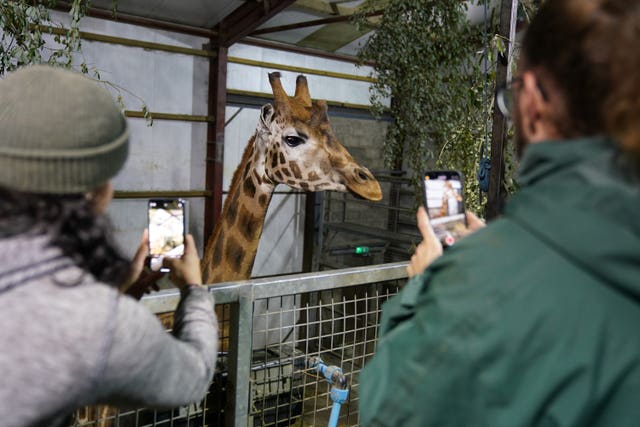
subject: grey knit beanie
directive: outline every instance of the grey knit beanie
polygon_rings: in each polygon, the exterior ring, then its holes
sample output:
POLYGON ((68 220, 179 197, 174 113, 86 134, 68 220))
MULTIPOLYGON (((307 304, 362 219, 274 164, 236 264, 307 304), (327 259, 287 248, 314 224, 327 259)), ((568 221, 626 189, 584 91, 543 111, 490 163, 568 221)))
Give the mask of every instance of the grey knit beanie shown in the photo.
POLYGON ((125 120, 109 92, 97 83, 79 73, 45 65, 35 65, 22 68, 9 74, 0 81, 0 186, 25 192, 61 194, 89 192, 107 181, 121 169, 128 155, 128 128, 125 120))

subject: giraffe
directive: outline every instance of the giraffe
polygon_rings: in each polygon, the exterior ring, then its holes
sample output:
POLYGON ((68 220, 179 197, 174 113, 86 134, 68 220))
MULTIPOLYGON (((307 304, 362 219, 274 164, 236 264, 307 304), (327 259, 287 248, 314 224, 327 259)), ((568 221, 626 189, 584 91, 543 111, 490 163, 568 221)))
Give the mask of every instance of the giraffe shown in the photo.
MULTIPOLYGON (((282 86, 278 72, 268 74, 274 97, 274 104, 267 104, 262 107, 256 131, 247 144, 240 163, 234 173, 220 219, 206 245, 202 262, 203 283, 208 284, 249 279, 251 274, 268 206, 275 187, 279 184, 285 184, 296 189, 307 191, 329 190, 352 193, 359 197, 374 201, 381 200, 382 194, 379 184, 368 169, 359 165, 337 139, 329 122, 326 102, 321 100, 314 103, 310 97, 306 77, 301 75, 297 77, 294 97, 289 97, 282 86)), ((114 422, 108 417, 116 417, 117 411, 109 406, 98 406, 99 427, 111 427, 114 422)), ((173 312, 158 314, 161 323, 170 330, 173 324, 173 312)), ((221 328, 228 328, 228 317, 216 306, 216 314, 221 321, 221 328)), ((91 411, 79 419, 90 420, 94 415, 91 411)), ((226 350, 226 342, 220 344, 220 350, 226 350)), ((220 336, 228 336, 228 331, 221 331, 220 336)))
POLYGON ((306 77, 298 75, 294 97, 289 97, 283 88, 278 71, 268 75, 275 102, 262 107, 256 130, 246 146, 242 159, 234 174, 220 219, 206 245, 202 262, 203 280, 206 284, 249 279, 255 259, 267 209, 273 192, 277 184, 285 184, 293 188, 305 191, 329 190, 352 193, 362 198, 378 202, 382 197, 380 186, 369 170, 359 165, 339 142, 330 124, 327 112, 327 102, 320 100, 313 103, 310 97, 306 77))

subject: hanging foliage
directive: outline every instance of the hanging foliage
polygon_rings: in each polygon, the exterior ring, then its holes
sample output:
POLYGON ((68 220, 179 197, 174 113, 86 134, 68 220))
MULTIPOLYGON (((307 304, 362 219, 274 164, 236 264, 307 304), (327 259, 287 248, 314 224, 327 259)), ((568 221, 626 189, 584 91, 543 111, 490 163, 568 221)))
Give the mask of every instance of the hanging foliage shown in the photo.
MULTIPOLYGON (((39 1, 19 0, 6 1, 2 0, 0 4, 0 77, 4 74, 25 65, 45 63, 66 68, 74 68, 111 87, 117 92, 117 100, 123 110, 122 91, 136 95, 118 85, 106 80, 102 80, 98 69, 87 65, 82 54, 82 42, 80 30, 80 21, 85 16, 90 5, 90 0, 74 0, 70 2, 70 9, 68 13, 70 20, 68 27, 52 18, 50 10, 58 4, 56 0, 39 1)), ((152 118, 144 101, 140 100, 142 104, 141 109, 148 124, 152 125, 152 118)), ((117 0, 113 0, 113 12, 116 14, 117 0)))
MULTIPOLYGON (((88 1, 76 0, 72 1, 69 13, 71 20, 69 28, 64 28, 62 24, 53 21, 49 11, 57 2, 53 0, 41 2, 35 2, 24 0, 16 0, 0 2, 0 27, 2 31, 0 35, 0 75, 24 65, 38 63, 48 63, 68 68, 72 66, 74 53, 81 51, 81 41, 79 29, 80 20, 85 16, 88 5, 88 1), (47 44, 45 35, 51 32, 51 28, 59 30, 53 37, 54 44, 47 44)), ((88 67, 83 63, 84 69, 88 72, 88 67)))
MULTIPOLYGON (((505 40, 497 34, 496 18, 487 11, 489 0, 452 1, 448 0, 367 0, 360 9, 354 20, 358 25, 367 22, 366 14, 375 11, 383 11, 374 33, 360 50, 359 56, 362 61, 373 62, 377 80, 371 87, 372 110, 376 116, 387 110, 394 120, 390 126, 385 144, 385 163, 392 169, 408 169, 416 190, 416 205, 421 202, 421 175, 423 171, 434 168, 459 170, 465 175, 465 194, 468 208, 482 215, 483 209, 477 174, 482 155, 489 156, 491 120, 495 87, 495 65, 498 55, 506 55, 505 40), (486 21, 473 27, 466 16, 469 3, 483 7, 486 21)), ((518 186, 514 181, 515 160, 507 148, 505 186, 509 192, 518 186)), ((540 0, 522 0, 518 14, 527 22, 540 4, 540 0)))
MULTIPOLYGON (((480 204, 476 177, 481 146, 487 142, 489 109, 494 86, 491 68, 486 76, 481 67, 484 63, 483 26, 472 27, 467 20, 467 6, 465 2, 445 0, 369 0, 360 11, 363 15, 376 9, 384 11, 376 31, 359 52, 360 60, 374 61, 377 80, 372 87, 371 100, 375 114, 379 114, 386 108, 384 100, 392 99, 389 111, 394 120, 389 129, 385 147, 385 161, 389 168, 405 167, 411 171, 416 190, 420 188, 420 178, 423 171, 434 168, 458 169, 466 178, 465 190, 468 208, 480 212, 480 204)), ((420 191, 416 191, 416 200, 420 201, 420 191)))

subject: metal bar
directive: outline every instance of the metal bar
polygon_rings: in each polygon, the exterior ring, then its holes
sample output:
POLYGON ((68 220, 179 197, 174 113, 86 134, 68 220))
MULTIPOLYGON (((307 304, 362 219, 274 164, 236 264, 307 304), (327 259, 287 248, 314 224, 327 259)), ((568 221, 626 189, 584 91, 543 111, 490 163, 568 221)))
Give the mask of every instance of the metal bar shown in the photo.
MULTIPOLYGON (((169 22, 151 18, 147 18, 118 12, 115 15, 112 11, 96 8, 89 8, 87 12, 87 16, 151 28, 170 31, 214 39, 218 37, 218 32, 210 29, 191 26, 169 22)), ((375 63, 371 61, 362 61, 357 57, 293 45, 268 40, 264 40, 252 37, 245 37, 238 42, 242 43, 272 49, 292 52, 357 64, 362 64, 374 67, 375 63)), ((58 5, 54 9, 67 12, 70 8, 69 2, 58 2, 58 5)))
MULTIPOLYGON (((206 166, 206 189, 212 193, 205 201, 204 216, 204 242, 208 241, 221 214, 222 208, 222 185, 223 179, 224 157, 225 115, 227 91, 226 86, 228 49, 224 47, 218 47, 216 57, 210 60, 209 68, 208 101, 208 115, 216 119, 208 124, 207 131, 206 166)), ((214 46, 215 41, 211 39, 211 45, 214 46)))
MULTIPOLYGON (((181 24, 150 18, 127 14, 116 11, 107 10, 94 7, 89 7, 85 16, 104 19, 156 29, 171 31, 208 38, 213 37, 217 37, 217 33, 210 29, 181 24)), ((54 9, 68 12, 71 8, 70 2, 58 1, 54 9)))
POLYGON ((245 2, 222 20, 216 27, 219 35, 218 39, 221 46, 228 48, 249 34, 261 25, 295 2, 295 0, 271 0, 263 2, 245 2))
MULTIPOLYGON (((149 114, 153 120, 171 120, 175 121, 198 122, 213 122, 215 118, 208 116, 185 114, 166 113, 154 112, 149 112, 149 114)), ((145 118, 143 111, 125 110, 125 116, 132 118, 145 118)))
MULTIPOLYGON (((234 282, 217 283, 208 286, 209 292, 214 296, 216 304, 223 304, 239 302, 241 297, 247 292, 255 299, 274 297, 341 288, 372 283, 406 279, 407 275, 406 268, 407 262, 392 263, 342 269, 290 275, 234 282)), ((179 289, 167 289, 142 297, 141 302, 154 313, 162 313, 175 310, 180 297, 179 289)))
MULTIPOLYGON (((176 309, 180 299, 180 292, 176 289, 165 289, 145 296, 139 301, 148 309, 155 314, 171 312, 176 309)), ((217 299, 215 303, 218 303, 217 299)))
MULTIPOLYGON (((489 220, 497 217, 500 213, 505 196, 505 190, 503 185, 504 173, 504 152, 506 144, 507 128, 507 122, 504 117, 496 107, 493 112, 491 149, 490 160, 491 164, 489 188, 487 195, 486 216, 489 220)), ((505 38, 509 37, 511 31, 512 21, 511 23, 513 2, 517 5, 517 1, 509 0, 501 0, 501 7, 499 29, 499 34, 505 38)), ((496 86, 506 82, 508 70, 508 58, 505 64, 498 60, 496 66, 496 86)), ((513 40, 509 40, 510 45, 513 40)))
POLYGON ((402 279, 407 278, 406 267, 408 262, 397 262, 399 263, 382 264, 374 266, 360 267, 298 274, 240 282, 236 286, 252 285, 253 293, 255 299, 281 296, 307 292, 326 290, 371 283, 402 279))
POLYGON ((225 426, 244 426, 248 425, 251 368, 253 325, 253 305, 254 299, 250 287, 244 287, 240 292, 238 304, 232 304, 230 324, 229 380, 228 396, 234 396, 230 403, 228 413, 232 416, 225 417, 225 426))
POLYGON ((316 192, 309 192, 305 198, 305 207, 303 247, 303 255, 302 268, 304 272, 308 272, 312 271, 312 265, 315 242, 314 242, 316 223, 315 225, 316 217, 315 213, 316 209, 316 192))
MULTIPOLYGON (((154 112, 149 112, 148 115, 151 119, 156 120, 185 121, 183 122, 210 122, 214 121, 214 118, 207 116, 187 114, 166 113, 154 112)), ((141 118, 146 119, 144 112, 140 111, 132 110, 125 110, 124 113, 125 117, 132 118, 141 118)))
POLYGON ((518 21, 517 17, 518 11, 518 6, 519 0, 512 0, 510 23, 508 51, 507 77, 507 81, 510 81, 512 77, 511 75, 515 49, 516 45, 515 40, 517 28, 518 21))
POLYGON ((239 107, 237 111, 227 120, 225 122, 225 128, 241 113, 244 108, 245 107, 239 107))
MULTIPOLYGON (((85 40, 94 41, 140 48, 177 53, 195 56, 210 57, 215 56, 215 53, 207 50, 182 47, 178 46, 156 43, 99 34, 81 31, 79 33, 80 38, 85 40)), ((40 25, 39 27, 40 31, 57 35, 66 36, 67 30, 63 28, 58 28, 40 25)))
POLYGON ((287 71, 297 72, 306 74, 317 75, 364 82, 375 83, 377 80, 371 77, 348 74, 308 68, 303 67, 291 66, 281 64, 236 57, 228 57, 229 62, 240 64, 287 71))
POLYGON ((114 191, 114 199, 136 199, 159 198, 188 198, 205 197, 210 196, 211 192, 207 191, 194 190, 182 191, 177 191, 170 190, 166 191, 114 191))
POLYGON ((318 231, 317 236, 317 249, 314 250, 312 263, 312 267, 311 271, 318 271, 322 257, 323 253, 325 233, 325 215, 327 204, 331 202, 326 196, 325 192, 321 192, 316 196, 319 201, 317 208, 318 209, 317 228, 318 231))
MULTIPOLYGON (((246 91, 233 89, 227 89, 227 94, 231 95, 244 96, 263 99, 263 102, 257 103, 256 105, 262 105, 265 103, 272 102, 273 98, 272 94, 261 92, 246 91)), ((362 110, 370 110, 372 106, 360 104, 355 104, 326 100, 328 106, 333 107, 353 109, 362 110)))
MULTIPOLYGON (((341 22, 349 21, 353 15, 342 15, 333 17, 290 24, 278 26, 264 28, 253 31, 250 35, 254 36, 258 35, 284 31, 295 29, 341 22)), ((371 12, 364 15, 366 17, 378 16, 383 14, 382 9, 377 11, 371 12)))

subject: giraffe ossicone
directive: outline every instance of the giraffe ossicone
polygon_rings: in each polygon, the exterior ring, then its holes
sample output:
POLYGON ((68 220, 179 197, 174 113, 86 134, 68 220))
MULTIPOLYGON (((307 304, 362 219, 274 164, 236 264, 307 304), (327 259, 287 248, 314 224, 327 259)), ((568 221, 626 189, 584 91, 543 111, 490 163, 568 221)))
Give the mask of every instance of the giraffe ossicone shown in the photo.
POLYGON ((310 96, 306 78, 300 74, 297 78, 294 97, 288 96, 281 83, 279 72, 269 73, 269 79, 275 102, 262 106, 255 133, 249 140, 241 161, 234 174, 220 219, 206 245, 203 260, 203 281, 208 284, 246 279, 250 278, 269 202, 276 186, 282 184, 305 191, 320 191, 327 190, 352 193, 358 197, 374 201, 382 200, 380 185, 368 169, 358 164, 338 140, 329 121, 327 103, 321 100, 313 102, 310 96))

